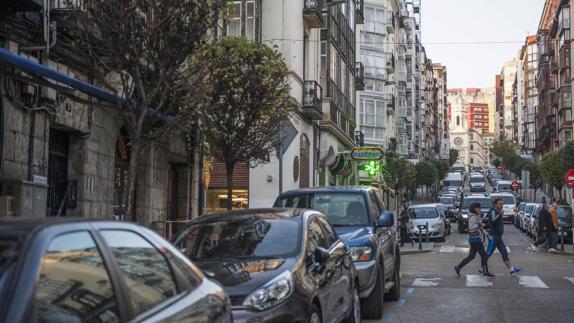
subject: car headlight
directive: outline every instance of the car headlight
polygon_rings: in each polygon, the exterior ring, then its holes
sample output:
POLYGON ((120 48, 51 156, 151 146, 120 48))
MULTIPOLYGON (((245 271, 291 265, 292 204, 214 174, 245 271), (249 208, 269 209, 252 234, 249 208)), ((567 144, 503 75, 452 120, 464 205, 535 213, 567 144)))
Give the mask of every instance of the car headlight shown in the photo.
POLYGON ((441 224, 442 223, 436 223, 432 225, 431 228, 438 229, 436 228, 440 228, 441 224))
POLYGON ((369 247, 350 247, 350 254, 352 258, 353 261, 363 262, 366 261, 370 261, 372 258, 372 249, 369 247))
POLYGON ((262 311, 266 310, 283 302, 291 294, 292 288, 292 280, 290 271, 286 271, 278 276, 267 284, 251 293, 245 300, 243 303, 244 306, 251 307, 257 310, 262 311))
POLYGON ((463 219, 464 217, 465 219, 468 218, 468 214, 464 213, 461 215, 463 219))

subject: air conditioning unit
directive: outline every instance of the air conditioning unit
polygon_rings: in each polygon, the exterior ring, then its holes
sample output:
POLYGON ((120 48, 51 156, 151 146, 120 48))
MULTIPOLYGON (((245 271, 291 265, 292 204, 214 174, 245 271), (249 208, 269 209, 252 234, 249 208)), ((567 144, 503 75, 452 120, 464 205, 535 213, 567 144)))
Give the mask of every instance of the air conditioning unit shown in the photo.
POLYGON ((13 196, 6 195, 2 195, 1 197, 0 195, 0 217, 10 217, 15 215, 15 200, 13 196))

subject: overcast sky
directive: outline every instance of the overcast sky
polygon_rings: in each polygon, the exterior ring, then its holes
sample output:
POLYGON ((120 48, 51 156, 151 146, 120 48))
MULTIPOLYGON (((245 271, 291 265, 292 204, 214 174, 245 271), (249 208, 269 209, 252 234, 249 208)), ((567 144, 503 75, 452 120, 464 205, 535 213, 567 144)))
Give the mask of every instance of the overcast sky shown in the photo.
POLYGON ((528 34, 536 34, 544 3, 544 0, 422 0, 422 40, 428 55, 434 62, 439 62, 448 67, 448 88, 463 87, 494 87, 495 76, 501 69, 504 62, 512 59, 517 53, 528 34), (461 42, 521 42, 506 44, 439 44, 442 43, 459 43, 461 42))

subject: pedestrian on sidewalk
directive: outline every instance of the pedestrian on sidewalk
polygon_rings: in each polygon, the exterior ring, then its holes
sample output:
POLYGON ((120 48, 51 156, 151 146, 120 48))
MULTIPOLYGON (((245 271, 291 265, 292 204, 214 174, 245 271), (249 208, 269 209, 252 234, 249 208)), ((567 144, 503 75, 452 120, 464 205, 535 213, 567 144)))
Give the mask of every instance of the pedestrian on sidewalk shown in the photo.
POLYGON ((403 247, 405 242, 410 242, 413 247, 414 243, 412 239, 408 233, 408 226, 410 222, 410 218, 407 211, 407 207, 403 204, 400 209, 399 219, 400 241, 400 246, 403 247))
POLYGON ((527 248, 527 250, 534 251, 538 251, 538 247, 547 241, 549 237, 552 226, 553 227, 551 214, 549 212, 547 203, 542 203, 542 208, 539 214, 538 221, 537 240, 527 248))
POLYGON ((481 256, 481 267, 484 277, 491 278, 495 276, 488 269, 488 257, 481 238, 482 233, 481 232, 483 223, 480 217, 480 210, 481 206, 480 203, 472 203, 469 208, 468 227, 469 237, 468 239, 470 247, 469 253, 454 269, 457 275, 460 276, 460 270, 466 265, 474 259, 477 253, 481 256))
POLYGON ((509 258, 507 249, 502 236, 504 232, 503 213, 503 200, 500 198, 496 198, 493 202, 493 206, 486 216, 488 226, 490 231, 491 239, 489 242, 487 249, 487 254, 489 258, 497 248, 505 264, 510 271, 512 277, 522 271, 522 268, 512 265, 509 258))
POLYGON ((550 226, 549 240, 548 245, 548 251, 551 252, 555 252, 559 250, 557 250, 558 238, 558 232, 560 227, 559 222, 558 215, 557 211, 558 205, 557 201, 553 201, 551 208, 549 210, 549 214, 550 212, 552 222, 550 226))

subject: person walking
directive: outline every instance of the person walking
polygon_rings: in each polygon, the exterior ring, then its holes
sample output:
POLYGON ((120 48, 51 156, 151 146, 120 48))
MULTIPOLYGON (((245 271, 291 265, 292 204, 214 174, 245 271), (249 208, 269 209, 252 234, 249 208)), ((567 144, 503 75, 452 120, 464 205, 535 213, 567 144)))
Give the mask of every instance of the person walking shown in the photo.
POLYGON ((403 204, 400 209, 399 221, 400 237, 400 246, 403 247, 405 242, 410 242, 413 247, 414 243, 412 239, 408 233, 408 226, 410 222, 410 218, 407 211, 407 207, 403 204))
POLYGON ((502 236, 504 234, 503 211, 503 200, 500 198, 496 198, 493 202, 493 207, 489 211, 486 217, 487 223, 489 227, 491 237, 487 249, 487 254, 489 258, 497 248, 506 266, 510 270, 510 274, 513 276, 522 271, 522 268, 512 265, 509 258, 507 249, 502 236))
POLYGON ((547 203, 542 203, 542 208, 539 214, 538 221, 537 240, 527 248, 527 250, 534 251, 538 251, 538 247, 544 243, 548 240, 552 225, 552 218, 550 212, 549 212, 547 203))
POLYGON ((482 220, 480 218, 480 203, 472 203, 469 208, 468 227, 469 236, 468 240, 470 247, 469 253, 454 269, 457 275, 461 277, 460 272, 462 268, 474 259, 477 253, 481 256, 481 267, 483 275, 488 278, 496 277, 488 269, 488 257, 481 238, 481 228, 483 224, 482 220))
POLYGON ((549 210, 549 214, 550 212, 552 222, 550 226, 549 234, 548 251, 551 252, 555 252, 559 250, 557 250, 558 238, 558 232, 560 227, 559 222, 558 215, 557 211, 558 205, 557 201, 553 201, 551 208, 549 210))

